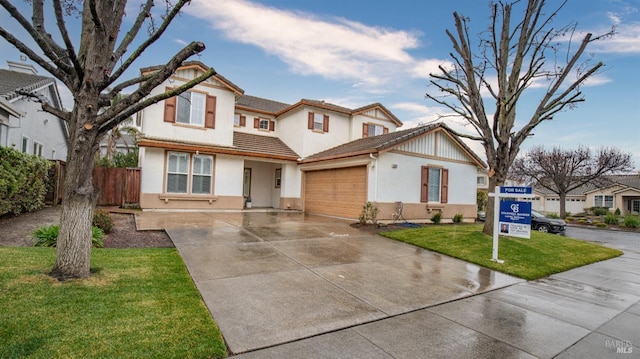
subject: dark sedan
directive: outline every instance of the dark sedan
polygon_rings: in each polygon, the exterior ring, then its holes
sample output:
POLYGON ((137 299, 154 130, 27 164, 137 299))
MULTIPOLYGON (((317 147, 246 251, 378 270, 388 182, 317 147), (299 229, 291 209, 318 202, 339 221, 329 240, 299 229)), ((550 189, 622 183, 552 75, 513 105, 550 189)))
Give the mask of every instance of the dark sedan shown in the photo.
POLYGON ((539 212, 532 210, 531 213, 531 230, 537 230, 541 232, 558 233, 564 232, 566 228, 566 224, 563 220, 559 219, 550 218, 539 212))

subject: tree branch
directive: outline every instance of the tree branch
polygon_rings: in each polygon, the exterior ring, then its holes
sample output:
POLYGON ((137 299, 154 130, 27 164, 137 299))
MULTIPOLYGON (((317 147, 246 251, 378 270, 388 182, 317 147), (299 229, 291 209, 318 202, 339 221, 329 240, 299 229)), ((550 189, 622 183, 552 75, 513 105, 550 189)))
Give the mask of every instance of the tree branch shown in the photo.
POLYGON ((154 4, 154 0, 147 0, 145 4, 142 7, 134 23, 123 39, 115 52, 114 52, 110 67, 110 70, 114 68, 117 62, 124 54, 131 43, 136 37, 145 20, 149 15, 152 8, 154 4))
MULTIPOLYGON (((192 42, 184 48, 177 54, 164 66, 156 72, 134 92, 108 109, 97 119, 96 124, 102 128, 105 123, 109 121, 109 118, 116 116, 145 97, 156 87, 169 78, 182 63, 185 59, 204 50, 206 46, 200 42, 192 42)), ((202 76, 198 77, 201 82, 214 75, 215 71, 211 68, 207 73, 207 77, 202 78, 202 76)), ((191 86, 195 86, 198 82, 191 86)), ((192 80, 189 84, 193 82, 192 80)))
POLYGON ((71 40, 66 27, 62 7, 60 0, 53 0, 54 11, 58 27, 66 47, 66 52, 75 70, 75 77, 79 77, 79 74, 82 74, 81 66, 77 58, 74 46, 71 40))
POLYGON ((114 71, 107 81, 107 86, 117 80, 142 53, 162 35, 168 26, 186 3, 191 0, 179 0, 178 2, 165 17, 161 25, 155 33, 154 33, 136 49, 118 69, 114 71))
POLYGON ((216 74, 215 69, 211 68, 200 76, 188 82, 183 85, 166 92, 135 103, 134 105, 127 108, 112 118, 100 124, 99 134, 105 133, 139 111, 151 105, 171 97, 176 96, 192 88, 202 82, 215 75, 216 74))
MULTIPOLYGON (((64 51, 53 41, 49 35, 40 33, 17 9, 17 8, 6 0, 0 0, 0 5, 6 9, 9 13, 29 34, 48 58, 59 67, 61 71, 68 73, 72 68, 60 58, 65 56, 64 51)), ((5 36, 3 36, 8 41, 10 40, 5 36)), ((34 2, 34 6, 38 5, 34 2)), ((29 52, 33 53, 35 52, 31 51, 29 52)), ((11 37, 16 38, 11 35, 11 37)))
POLYGON ((69 123, 70 117, 70 113, 60 109, 58 109, 50 105, 48 100, 45 96, 30 92, 20 90, 16 90, 16 93, 26 97, 35 99, 36 102, 40 103, 43 110, 48 113, 52 114, 61 119, 69 123))

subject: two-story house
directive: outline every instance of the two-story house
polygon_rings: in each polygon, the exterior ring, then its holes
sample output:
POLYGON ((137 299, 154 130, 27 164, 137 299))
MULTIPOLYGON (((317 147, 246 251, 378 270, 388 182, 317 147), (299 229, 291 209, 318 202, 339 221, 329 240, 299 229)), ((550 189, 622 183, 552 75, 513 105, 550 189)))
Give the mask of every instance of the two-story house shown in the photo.
MULTIPOLYGON (((292 104, 246 95, 240 87, 218 74, 181 95, 145 109, 140 115, 141 135, 138 141, 142 174, 140 205, 144 209, 241 209, 249 206, 297 210, 356 219, 366 201, 376 202, 381 210, 380 219, 391 219, 399 201, 406 203, 405 218, 429 218, 432 211, 443 211, 445 218, 461 213, 467 218, 474 218, 476 213, 475 174, 485 164, 443 125, 431 125, 403 131, 395 131, 403 123, 380 103, 352 109, 320 101, 304 99, 292 104)), ((167 83, 154 90, 153 95, 187 82, 202 73, 206 66, 198 62, 186 62, 167 83)), ((159 69, 152 67, 140 70, 145 74, 159 69)))
POLYGON ((53 160, 66 160, 67 152, 68 129, 65 122, 55 116, 45 112, 41 108, 41 104, 31 98, 18 93, 24 91, 36 95, 42 100, 59 109, 63 108, 54 78, 39 75, 34 67, 24 62, 18 62, 8 61, 9 69, 0 69, 0 146, 7 147, 12 147, 19 151, 44 157, 53 160))

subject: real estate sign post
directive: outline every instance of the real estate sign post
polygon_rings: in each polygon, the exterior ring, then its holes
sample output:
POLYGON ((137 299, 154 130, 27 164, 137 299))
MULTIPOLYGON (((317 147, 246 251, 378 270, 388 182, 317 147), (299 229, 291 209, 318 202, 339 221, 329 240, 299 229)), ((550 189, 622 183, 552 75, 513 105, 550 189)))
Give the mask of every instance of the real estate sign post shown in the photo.
POLYGON ((531 202, 526 201, 508 200, 501 201, 502 197, 511 199, 518 198, 534 198, 531 187, 504 187, 496 186, 494 193, 489 193, 489 197, 494 197, 494 217, 493 246, 492 261, 504 264, 503 260, 498 259, 498 243, 500 234, 524 238, 530 238, 531 216, 531 202))

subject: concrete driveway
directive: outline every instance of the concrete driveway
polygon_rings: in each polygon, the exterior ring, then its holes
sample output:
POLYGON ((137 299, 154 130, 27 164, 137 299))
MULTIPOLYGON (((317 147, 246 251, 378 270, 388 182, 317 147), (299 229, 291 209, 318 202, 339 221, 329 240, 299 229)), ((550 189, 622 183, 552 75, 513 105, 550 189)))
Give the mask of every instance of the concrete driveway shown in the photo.
MULTIPOLYGON (((136 218, 138 229, 165 229, 174 242, 215 320, 219 326, 232 353, 242 353, 369 323, 368 330, 384 337, 383 333, 374 328, 379 320, 392 317, 522 282, 516 278, 465 262, 351 228, 348 222, 322 217, 310 216, 295 212, 245 212, 241 213, 209 212, 144 212, 136 218)), ((354 350, 364 338, 350 331, 339 339, 354 350)), ((435 321, 430 329, 438 332, 438 323, 444 319, 430 312, 435 321)), ((368 351, 360 351, 367 358, 368 351)), ((390 320, 401 321, 401 316, 390 320)))

